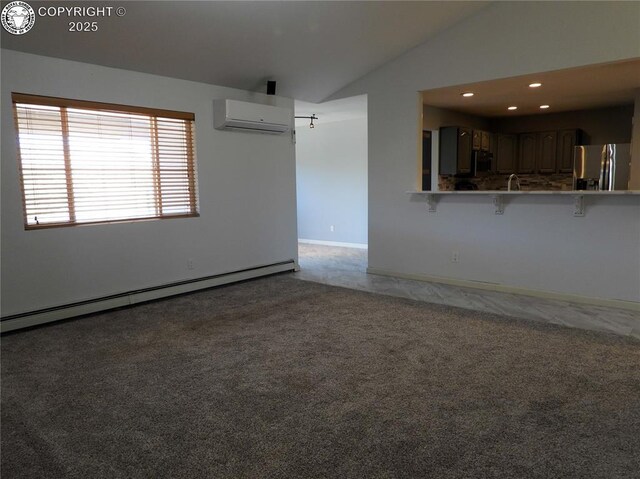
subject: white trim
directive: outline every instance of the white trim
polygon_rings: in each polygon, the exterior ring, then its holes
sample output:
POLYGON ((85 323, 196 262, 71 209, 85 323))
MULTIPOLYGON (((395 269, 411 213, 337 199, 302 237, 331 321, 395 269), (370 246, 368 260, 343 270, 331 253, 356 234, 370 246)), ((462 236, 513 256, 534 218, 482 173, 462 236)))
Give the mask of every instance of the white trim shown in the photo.
POLYGON ((298 239, 298 243, 312 244, 332 246, 345 247, 355 248, 362 249, 368 249, 368 244, 364 243, 358 243, 340 242, 319 240, 303 239, 298 239))
POLYGON ((460 279, 419 274, 403 273, 368 267, 366 273, 420 281, 440 283, 464 287, 515 294, 586 304, 616 308, 636 311, 640 311, 640 302, 601 298, 583 296, 579 295, 539 290, 535 290, 502 284, 460 279))
POLYGON ((78 304, 65 306, 40 312, 26 313, 0 322, 0 332, 4 333, 23 328, 78 316, 163 298, 240 281, 256 278, 267 275, 288 271, 293 271, 299 269, 297 262, 292 259, 286 262, 270 265, 198 279, 191 281, 126 293, 115 297, 99 298, 78 304))

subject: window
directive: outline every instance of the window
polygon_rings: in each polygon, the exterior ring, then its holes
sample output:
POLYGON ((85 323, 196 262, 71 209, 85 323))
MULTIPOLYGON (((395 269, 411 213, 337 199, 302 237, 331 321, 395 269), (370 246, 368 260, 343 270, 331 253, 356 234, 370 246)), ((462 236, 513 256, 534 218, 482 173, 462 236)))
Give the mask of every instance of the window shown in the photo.
POLYGON ((177 112, 13 93, 14 112, 18 136, 18 148, 23 197, 25 229, 144 219, 197 216, 197 207, 193 129, 194 117, 193 113, 177 112))

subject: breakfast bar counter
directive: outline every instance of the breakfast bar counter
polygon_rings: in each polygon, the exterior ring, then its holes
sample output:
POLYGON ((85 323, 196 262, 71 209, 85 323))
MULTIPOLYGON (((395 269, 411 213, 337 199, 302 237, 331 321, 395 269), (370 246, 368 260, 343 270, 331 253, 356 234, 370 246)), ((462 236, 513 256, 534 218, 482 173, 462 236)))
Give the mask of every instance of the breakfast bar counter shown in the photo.
POLYGON ((406 194, 425 196, 429 208, 429 212, 435 213, 437 209, 438 196, 489 196, 493 198, 493 202, 495 206, 495 214, 500 215, 504 213, 504 196, 569 196, 574 198, 574 216, 585 216, 585 197, 592 199, 608 196, 640 196, 640 190, 620 190, 606 191, 584 190, 517 190, 513 191, 497 190, 489 190, 481 191, 477 190, 465 191, 407 191, 406 194))

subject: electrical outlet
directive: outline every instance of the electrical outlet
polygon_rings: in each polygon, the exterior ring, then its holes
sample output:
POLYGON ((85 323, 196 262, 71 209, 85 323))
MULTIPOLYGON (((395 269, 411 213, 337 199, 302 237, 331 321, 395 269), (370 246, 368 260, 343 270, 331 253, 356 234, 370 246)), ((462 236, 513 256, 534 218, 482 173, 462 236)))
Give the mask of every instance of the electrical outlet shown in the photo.
POLYGON ((451 262, 454 263, 459 263, 460 260, 459 253, 458 251, 452 251, 451 256, 451 262))
POLYGON ((193 259, 188 259, 187 262, 187 269, 189 270, 193 270, 194 268, 194 263, 193 259))
POLYGON ((329 228, 332 233, 333 231, 334 233, 335 229, 334 225, 330 225, 330 226, 329 228))

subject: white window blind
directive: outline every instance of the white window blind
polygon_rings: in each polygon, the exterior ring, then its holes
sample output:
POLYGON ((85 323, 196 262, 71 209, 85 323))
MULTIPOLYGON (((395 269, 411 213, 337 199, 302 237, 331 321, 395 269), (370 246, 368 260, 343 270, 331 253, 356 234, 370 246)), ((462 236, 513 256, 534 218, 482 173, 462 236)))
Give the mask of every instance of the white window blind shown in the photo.
POLYGON ((33 228, 144 219, 197 216, 197 204, 193 124, 195 116, 191 113, 170 111, 38 96, 13 93, 15 119, 18 135, 19 158, 23 195, 25 229, 33 228))

